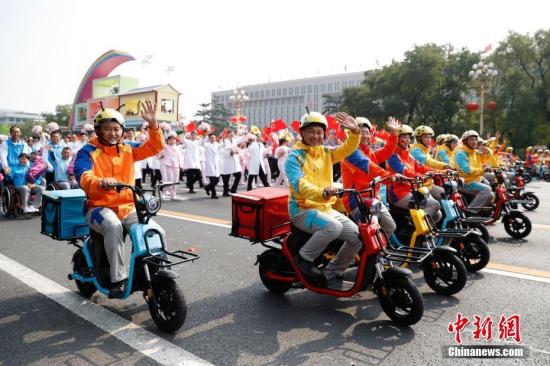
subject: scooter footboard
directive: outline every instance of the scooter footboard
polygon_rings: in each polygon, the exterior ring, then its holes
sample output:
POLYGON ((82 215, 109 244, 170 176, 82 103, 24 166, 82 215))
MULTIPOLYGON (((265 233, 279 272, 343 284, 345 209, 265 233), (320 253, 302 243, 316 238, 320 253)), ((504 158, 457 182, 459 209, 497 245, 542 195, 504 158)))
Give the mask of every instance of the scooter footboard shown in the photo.
POLYGON ((468 217, 461 219, 461 222, 466 223, 470 223, 474 224, 477 223, 482 224, 488 220, 487 218, 476 216, 471 216, 473 217, 468 217))

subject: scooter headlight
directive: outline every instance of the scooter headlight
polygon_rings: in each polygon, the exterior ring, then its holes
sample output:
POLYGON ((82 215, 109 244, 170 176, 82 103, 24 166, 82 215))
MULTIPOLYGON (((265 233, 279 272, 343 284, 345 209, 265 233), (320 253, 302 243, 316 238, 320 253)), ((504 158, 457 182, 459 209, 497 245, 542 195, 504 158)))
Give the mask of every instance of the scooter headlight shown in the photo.
POLYGON ((151 195, 144 195, 145 207, 148 213, 153 214, 159 211, 160 207, 161 207, 160 200, 157 198, 151 195))

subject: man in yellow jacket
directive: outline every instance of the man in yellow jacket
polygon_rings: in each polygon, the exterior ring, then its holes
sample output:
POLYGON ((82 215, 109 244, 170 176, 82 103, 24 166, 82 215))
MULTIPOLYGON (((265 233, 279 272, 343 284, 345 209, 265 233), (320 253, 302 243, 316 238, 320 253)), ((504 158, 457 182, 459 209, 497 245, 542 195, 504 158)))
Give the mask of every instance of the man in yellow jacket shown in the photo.
POLYGON ((479 136, 476 131, 470 130, 463 133, 461 138, 463 145, 459 146, 454 154, 455 166, 459 171, 460 175, 464 178, 464 185, 462 191, 463 193, 476 196, 469 205, 470 211, 476 213, 483 207, 494 199, 494 195, 490 186, 482 183, 483 175, 486 167, 482 162, 480 153, 477 149, 479 136))
POLYGON ((134 162, 153 156, 162 151, 164 144, 164 139, 155 117, 156 106, 147 101, 142 107, 141 114, 143 119, 149 123, 149 140, 141 144, 134 145, 123 141, 124 119, 121 113, 112 109, 105 109, 98 112, 94 118, 94 127, 97 137, 93 138, 78 151, 74 167, 75 175, 87 197, 87 206, 86 221, 91 229, 103 235, 106 253, 110 264, 111 286, 109 297, 118 298, 123 296, 127 283, 127 273, 125 264, 123 228, 129 229, 131 225, 136 224, 138 220, 134 205, 133 195, 130 190, 123 190, 119 193, 111 187, 118 182, 130 185, 134 185, 134 162))
POLYGON ((307 278, 317 282, 324 276, 329 283, 343 273, 362 246, 360 239, 357 224, 331 207, 338 200, 333 196, 337 190, 333 185, 333 164, 341 161, 357 149, 360 141, 360 130, 355 119, 344 113, 337 113, 337 119, 343 127, 352 131, 342 145, 333 150, 323 146, 323 142, 328 124, 326 118, 319 112, 309 112, 301 118, 300 126, 301 140, 295 144, 293 151, 289 154, 285 163, 285 169, 289 182, 290 197, 289 204, 289 212, 292 224, 301 230, 313 234, 300 250, 295 259, 301 271, 307 278), (330 242, 338 238, 346 241, 335 258, 327 265, 322 274, 313 262, 324 250, 330 242))

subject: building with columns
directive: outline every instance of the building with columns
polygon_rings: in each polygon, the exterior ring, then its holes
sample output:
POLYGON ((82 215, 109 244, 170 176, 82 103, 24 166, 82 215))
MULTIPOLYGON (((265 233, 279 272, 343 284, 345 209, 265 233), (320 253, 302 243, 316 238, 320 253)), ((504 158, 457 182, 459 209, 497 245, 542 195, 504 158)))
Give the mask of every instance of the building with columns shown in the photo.
MULTIPOLYGON (((330 95, 336 97, 341 96, 345 88, 360 86, 364 79, 364 72, 354 72, 341 74, 322 76, 252 85, 242 86, 249 99, 245 102, 241 113, 248 117, 248 124, 263 127, 270 125, 271 121, 281 118, 287 122, 299 119, 306 111, 304 106, 308 106, 309 110, 322 112, 324 108, 324 100, 323 95, 330 95)), ((212 104, 223 104, 227 110, 233 112, 233 102, 229 97, 234 94, 234 89, 214 92, 210 95, 212 104)))

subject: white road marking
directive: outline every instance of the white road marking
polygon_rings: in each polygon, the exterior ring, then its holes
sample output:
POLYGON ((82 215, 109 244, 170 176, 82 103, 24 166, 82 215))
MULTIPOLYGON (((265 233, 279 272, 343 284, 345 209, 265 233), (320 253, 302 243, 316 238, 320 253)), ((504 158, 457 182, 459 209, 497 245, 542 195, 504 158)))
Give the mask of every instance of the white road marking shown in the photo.
POLYGON ((159 337, 139 326, 85 299, 76 293, 39 274, 0 253, 0 269, 32 288, 51 299, 80 317, 115 337, 119 340, 153 360, 163 365, 212 365, 212 364, 175 345, 159 337))
POLYGON ((219 227, 231 229, 231 225, 223 224, 209 221, 203 220, 187 217, 178 216, 170 214, 164 212, 160 212, 156 215, 161 216, 168 217, 185 221, 189 221, 192 222, 205 224, 219 227))
POLYGON ((486 268, 485 268, 480 271, 483 272, 488 273, 505 276, 509 277, 513 277, 523 279, 540 282, 546 283, 550 283, 550 279, 548 278, 540 277, 527 274, 511 272, 501 270, 486 268))

